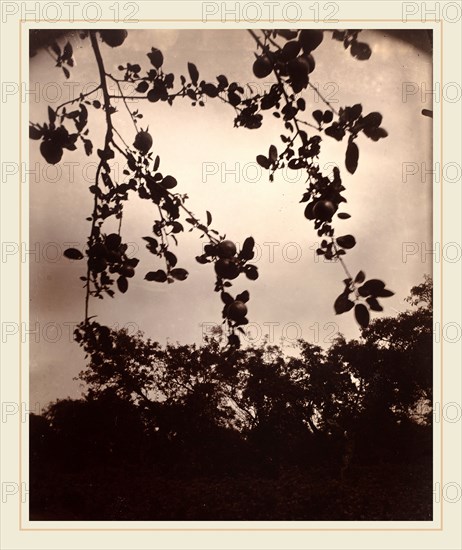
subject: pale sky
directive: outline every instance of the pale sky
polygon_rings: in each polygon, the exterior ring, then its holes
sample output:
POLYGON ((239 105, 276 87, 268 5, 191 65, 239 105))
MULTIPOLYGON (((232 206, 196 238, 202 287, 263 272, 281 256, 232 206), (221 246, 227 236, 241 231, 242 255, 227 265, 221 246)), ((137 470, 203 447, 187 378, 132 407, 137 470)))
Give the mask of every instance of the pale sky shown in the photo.
MULTIPOLYGON (((261 251, 256 261, 261 276, 256 282, 241 276, 233 282, 233 294, 249 289, 249 337, 259 343, 271 324, 276 344, 283 335, 293 340, 297 336, 326 347, 338 331, 348 338, 357 338, 360 332, 351 312, 336 317, 332 303, 342 290, 343 271, 338 263, 325 263, 314 255, 318 238, 311 223, 303 217, 304 205, 299 203, 305 187, 303 178, 295 172, 282 172, 270 184, 267 172, 257 168, 256 155, 267 154, 270 143, 281 147, 282 123, 266 113, 262 129, 252 130, 233 128, 233 109, 217 100, 209 100, 204 108, 190 106, 190 101, 178 98, 172 107, 162 103, 132 102, 144 115, 142 126, 148 125, 154 140, 153 150, 161 157, 161 172, 173 175, 179 181, 178 192, 190 195, 189 208, 204 221, 206 209, 213 214, 213 227, 240 244, 251 234, 261 251)), ((336 107, 361 103, 364 113, 380 111, 389 137, 374 143, 362 135, 357 141, 360 150, 359 167, 353 176, 344 169, 345 142, 338 143, 326 136, 322 144, 321 164, 330 173, 328 162, 339 164, 348 202, 341 207, 353 217, 335 223, 337 234, 354 234, 358 245, 345 256, 350 272, 364 271, 369 278, 382 278, 396 295, 382 301, 387 316, 405 309, 410 288, 421 281, 424 273, 431 273, 432 257, 421 252, 432 248, 432 179, 422 175, 422 165, 430 170, 432 159, 432 119, 421 115, 421 109, 432 109, 432 95, 419 93, 432 88, 432 56, 417 44, 426 44, 426 31, 411 31, 409 42, 382 31, 365 31, 359 36, 373 48, 369 61, 356 61, 327 31, 322 45, 315 51, 316 67, 310 78, 336 107), (403 98, 404 84, 418 92, 403 98), (403 181, 403 164, 415 173, 403 181), (402 259, 405 248, 419 252, 402 259)), ((47 168, 35 142, 30 141, 30 162, 41 164, 42 178, 30 186, 30 242, 42 252, 30 265, 30 324, 38 323, 40 333, 30 346, 31 402, 45 406, 55 398, 78 397, 84 388, 73 379, 84 366, 83 352, 72 340, 72 326, 83 319, 84 291, 79 277, 85 274, 85 262, 71 262, 62 256, 67 243, 80 243, 82 252, 88 235, 92 196, 88 191, 96 161, 81 151, 65 152, 60 165, 47 168)), ((106 325, 135 327, 159 342, 201 343, 204 323, 221 323, 222 304, 218 294, 213 292, 215 277, 212 264, 201 266, 194 259, 203 249, 197 233, 180 233, 179 265, 189 271, 188 280, 170 285, 144 281, 145 272, 163 268, 162 260, 148 253, 141 237, 150 235, 156 211, 151 203, 134 197, 126 206, 122 234, 141 260, 127 294, 92 302, 90 312, 106 325)), ((218 74, 262 90, 266 81, 258 81, 252 74, 254 43, 247 31, 200 30, 131 30, 123 46, 112 49, 102 43, 101 49, 107 71, 116 74, 119 63, 138 63, 147 71, 151 66, 146 54, 153 47, 163 50, 165 71, 187 75, 187 61, 197 64, 201 78, 213 82, 218 74)), ((43 51, 30 61, 30 79, 42 93, 30 97, 30 121, 45 122, 48 104, 55 108, 83 86, 87 92, 97 80, 96 66, 90 44, 75 37, 72 41, 77 61, 67 85, 49 55, 43 51)), ((104 129, 103 113, 89 108, 89 126, 95 149, 101 146, 104 129)), ((121 101, 117 103, 116 128, 132 144, 135 132, 121 101)), ((304 92, 308 113, 324 106, 310 89, 304 92)), ((115 171, 122 175, 122 159, 116 159, 115 171)))

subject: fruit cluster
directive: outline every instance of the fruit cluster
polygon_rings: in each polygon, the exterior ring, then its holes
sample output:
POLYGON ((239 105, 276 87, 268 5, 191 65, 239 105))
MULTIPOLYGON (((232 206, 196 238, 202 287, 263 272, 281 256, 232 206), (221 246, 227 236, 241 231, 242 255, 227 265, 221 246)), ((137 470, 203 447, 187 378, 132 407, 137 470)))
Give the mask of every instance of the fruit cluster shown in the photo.
MULTIPOLYGON (((117 282, 118 287, 121 292, 126 292, 128 285, 127 278, 132 278, 135 274, 135 268, 140 261, 136 258, 128 258, 126 254, 127 249, 127 245, 122 242, 120 235, 112 233, 91 245, 88 251, 88 268, 95 278, 98 274, 104 274, 108 268, 110 273, 119 275, 117 282)), ((110 283, 109 278, 103 275, 101 281, 103 285, 110 283)))
POLYGON ((221 290, 225 287, 231 286, 230 280, 236 279, 240 273, 244 273, 251 280, 256 280, 258 277, 258 270, 256 265, 246 263, 254 257, 253 249, 255 244, 253 238, 249 237, 244 242, 241 251, 237 254, 237 248, 234 242, 227 240, 223 240, 217 243, 212 243, 205 246, 203 255, 196 257, 197 261, 202 264, 213 262, 217 279, 216 290, 221 290))
POLYGON ((298 93, 307 87, 309 82, 309 74, 312 73, 316 65, 315 60, 311 52, 317 48, 321 43, 323 39, 323 31, 317 30, 302 30, 297 40, 290 40, 281 48, 272 52, 268 49, 262 54, 256 57, 253 67, 253 73, 258 78, 265 78, 275 71, 282 77, 289 77, 291 86, 294 92, 298 93))

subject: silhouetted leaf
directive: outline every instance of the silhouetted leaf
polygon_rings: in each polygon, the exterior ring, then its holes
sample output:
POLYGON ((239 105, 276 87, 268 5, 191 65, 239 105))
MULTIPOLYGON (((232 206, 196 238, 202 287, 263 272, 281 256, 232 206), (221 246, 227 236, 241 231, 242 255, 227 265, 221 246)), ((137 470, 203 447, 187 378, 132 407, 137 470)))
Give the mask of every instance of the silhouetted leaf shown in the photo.
POLYGON ((328 123, 332 122, 333 118, 333 114, 332 111, 328 110, 326 110, 323 114, 322 120, 324 123, 328 123))
POLYGON ((385 288, 385 284, 383 281, 376 279, 371 279, 366 281, 363 286, 358 289, 359 294, 364 297, 371 296, 379 296, 379 293, 383 292, 385 288))
POLYGON ((337 238, 336 240, 339 246, 346 249, 350 249, 354 247, 356 243, 356 241, 353 235, 345 235, 337 238))
POLYGON ((214 84, 210 83, 205 83, 202 87, 202 89, 206 95, 212 98, 214 98, 218 96, 218 89, 214 84))
POLYGON ((234 302, 234 300, 232 296, 228 293, 226 292, 222 292, 220 296, 225 305, 229 305, 234 302))
POLYGON ((354 311, 355 313, 355 317, 358 323, 362 328, 366 328, 369 324, 370 317, 368 308, 363 304, 357 304, 354 311))
POLYGON ((352 216, 347 213, 339 213, 338 216, 341 219, 348 219, 352 216))
POLYGON ((151 64, 158 69, 162 66, 164 60, 162 52, 158 49, 153 47, 149 53, 147 55, 150 60, 151 64))
POLYGON ((250 298, 249 294, 250 293, 246 290, 236 296, 236 301, 241 301, 245 303, 248 302, 249 298, 250 298))
POLYGON ((269 159, 263 155, 258 155, 256 158, 258 164, 262 167, 266 169, 269 169, 271 164, 269 159))
POLYGON ((210 212, 208 211, 206 211, 207 222, 207 226, 211 226, 210 225, 212 221, 212 216, 210 212))
POLYGON ((167 251, 164 252, 164 256, 166 260, 171 267, 175 267, 175 266, 177 263, 177 259, 176 255, 171 252, 167 250, 167 251))
POLYGON ((48 115, 50 124, 53 125, 56 119, 56 114, 54 110, 49 106, 48 109, 48 115))
POLYGON ((145 277, 145 280, 152 281, 161 282, 165 282, 167 279, 167 274, 162 270, 158 270, 154 272, 148 272, 145 277))
POLYGON ((62 58, 64 60, 70 59, 71 58, 73 54, 73 50, 72 45, 68 42, 67 42, 64 47, 62 58))
POLYGON ((353 42, 351 46, 351 55, 357 59, 360 60, 365 60, 369 59, 372 53, 372 52, 368 44, 360 42, 353 42))
POLYGON ((349 141, 348 146, 346 152, 345 164, 348 171, 352 174, 354 174, 357 168, 358 164, 359 154, 359 150, 357 146, 353 141, 349 141))
POLYGON ((254 257, 254 253, 253 251, 255 243, 254 239, 251 237, 247 237, 249 238, 246 238, 243 244, 242 249, 240 253, 240 257, 246 260, 250 260, 254 257))
POLYGON ((359 271, 354 280, 354 281, 356 284, 360 284, 364 282, 365 278, 365 274, 363 271, 359 271))
POLYGON ((350 311, 354 306, 354 302, 350 300, 347 294, 343 293, 339 295, 334 303, 334 309, 336 313, 337 314, 341 314, 350 311))
POLYGON ((323 112, 320 110, 315 110, 312 114, 313 117, 320 125, 323 120, 323 112))
POLYGON ((125 276, 120 276, 117 280, 117 284, 118 288, 121 293, 125 293, 128 289, 128 281, 125 276))
POLYGON ((384 128, 380 127, 376 128, 374 127, 372 128, 366 128, 363 130, 364 134, 375 142, 376 142, 380 139, 385 139, 388 135, 388 133, 384 128))
POLYGON ((198 81, 199 75, 198 69, 197 68, 195 64, 188 62, 188 70, 192 83, 196 86, 198 81))
POLYGON ((332 125, 325 129, 325 134, 330 136, 337 140, 337 141, 341 141, 345 135, 345 131, 337 122, 333 122, 332 125))
POLYGON ((166 175, 160 183, 165 189, 172 189, 177 186, 177 180, 172 176, 168 175, 167 177, 166 175))
POLYGON ((253 265, 247 265, 245 269, 245 273, 247 277, 251 280, 255 280, 258 279, 258 275, 259 276, 257 267, 253 265))
POLYGON ((381 125, 383 118, 380 112, 371 112, 363 118, 362 123, 364 126, 371 127, 378 127, 381 125))
POLYGON ((387 289, 383 289, 378 292, 377 292, 376 296, 379 297, 385 298, 386 297, 390 297, 394 295, 394 292, 391 291, 387 289))
POLYGON ((41 139, 42 135, 42 131, 32 126, 29 126, 29 138, 33 140, 36 140, 41 139))
POLYGON ((383 311, 383 308, 379 303, 376 298, 372 297, 368 297, 366 300, 371 310, 376 311, 383 311))
POLYGON ((183 281, 188 277, 188 271, 187 271, 184 269, 180 268, 176 268, 176 269, 171 270, 170 275, 171 273, 171 276, 178 280, 183 281))
POLYGON ((139 82, 136 88, 136 91, 140 93, 144 93, 148 91, 149 85, 147 81, 142 81, 140 82, 139 82))
POLYGON ((271 145, 269 149, 269 160, 273 163, 275 163, 277 161, 278 157, 277 148, 273 145, 271 145))
POLYGON ((64 256, 70 259, 75 260, 80 260, 84 257, 82 253, 77 249, 73 248, 69 248, 64 251, 64 256))

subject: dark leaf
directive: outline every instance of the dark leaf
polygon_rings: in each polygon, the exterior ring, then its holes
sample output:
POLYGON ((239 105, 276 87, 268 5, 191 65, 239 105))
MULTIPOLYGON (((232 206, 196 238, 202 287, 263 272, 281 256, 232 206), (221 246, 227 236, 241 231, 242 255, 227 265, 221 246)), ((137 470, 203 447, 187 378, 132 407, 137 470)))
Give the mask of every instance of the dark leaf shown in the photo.
POLYGON ((120 276, 117 280, 117 284, 118 288, 121 293, 125 293, 128 289, 128 281, 126 277, 122 276, 120 276))
POLYGON ((146 249, 147 248, 153 253, 155 253, 158 246, 158 241, 155 239, 151 237, 143 237, 144 240, 148 242, 148 245, 146 245, 146 249))
POLYGON ((363 304, 357 304, 354 311, 355 313, 355 317, 358 323, 362 328, 366 328, 369 324, 370 317, 368 308, 363 304))
POLYGON ((375 142, 376 142, 380 139, 386 138, 388 136, 388 132, 383 128, 381 127, 375 128, 377 127, 374 127, 370 128, 366 128, 363 130, 364 134, 375 142))
POLYGON ((168 175, 161 181, 161 185, 166 189, 172 189, 177 186, 177 180, 172 176, 168 175))
POLYGON ((352 56, 359 60, 365 60, 369 59, 372 53, 372 52, 368 44, 360 42, 353 42, 351 46, 351 50, 350 51, 352 56))
POLYGON ((338 216, 340 219, 347 219, 351 217, 352 216, 347 213, 339 213, 338 216))
POLYGON ((387 289, 384 289, 380 291, 376 294, 377 297, 381 297, 385 298, 386 297, 390 297, 394 295, 394 292, 391 291, 387 289))
POLYGON ((368 297, 366 300, 371 310, 376 311, 383 311, 383 308, 379 303, 376 298, 372 297, 368 297))
POLYGON ((73 50, 72 45, 68 42, 67 42, 64 47, 64 48, 62 56, 63 60, 66 60, 71 58, 73 54, 73 50))
POLYGON ((202 87, 202 89, 206 95, 212 98, 214 98, 218 96, 218 89, 214 84, 210 83, 205 83, 202 87))
POLYGON ((140 81, 136 88, 136 91, 140 93, 144 93, 148 91, 149 85, 147 81, 140 81))
POLYGON ((332 38, 338 41, 343 41, 346 35, 346 31, 334 30, 332 34, 332 38))
POLYGON ((254 239, 252 237, 248 237, 244 241, 240 255, 240 257, 246 260, 250 260, 254 257, 254 253, 253 251, 255 243, 254 239))
POLYGON ((56 119, 56 114, 54 110, 49 106, 48 109, 48 115, 50 124, 53 125, 56 119))
POLYGON ((42 131, 32 126, 29 126, 29 138, 33 140, 36 140, 41 139, 42 135, 42 131))
POLYGON ((248 302, 249 298, 250 298, 249 293, 248 291, 243 291, 243 292, 237 295, 236 298, 237 301, 241 301, 245 303, 248 302))
POLYGON ((207 257, 204 255, 200 255, 202 256, 196 256, 196 258, 195 258, 198 263, 203 264, 203 265, 208 263, 207 257))
POLYGON ((145 280, 151 281, 162 282, 168 281, 167 280, 167 274, 162 270, 158 270, 154 272, 148 272, 145 277, 145 280))
POLYGON ((149 58, 152 65, 158 69, 162 66, 164 60, 162 52, 159 49, 155 48, 151 48, 151 52, 147 54, 149 58))
POLYGON ((354 104, 350 109, 350 117, 351 121, 353 121, 359 118, 362 113, 362 105, 360 104, 354 104))
POLYGON ((345 235, 337 238, 336 240, 339 246, 346 249, 350 249, 354 247, 356 243, 356 241, 353 235, 345 235))
POLYGON ((325 134, 331 137, 332 137, 338 141, 341 141, 345 135, 345 131, 337 122, 333 122, 332 125, 325 129, 325 134))
POLYGON ((255 280, 258 279, 258 275, 259 276, 257 267, 253 265, 247 265, 245 269, 245 273, 247 277, 251 280, 255 280))
POLYGON ((355 283, 357 284, 361 284, 364 282, 365 278, 365 274, 363 271, 359 271, 354 280, 355 283))
POLYGON ((269 159, 263 155, 258 155, 256 158, 258 164, 262 167, 266 169, 269 169, 271 164, 269 159))
POLYGON ((75 260, 80 260, 84 257, 82 253, 77 249, 73 248, 69 248, 64 251, 64 256, 70 259, 75 260))
POLYGON ((363 286, 358 289, 359 294, 364 297, 371 296, 379 296, 379 293, 383 292, 385 288, 385 284, 382 280, 372 279, 365 282, 363 286))
POLYGON ((198 69, 197 68, 195 64, 188 62, 188 70, 192 83, 196 86, 198 81, 199 75, 198 69))
POLYGON ((177 263, 177 259, 176 255, 171 252, 167 250, 167 251, 164 252, 164 256, 166 260, 171 267, 175 267, 175 266, 177 263))
POLYGON ((331 123, 333 119, 333 115, 332 111, 328 110, 326 110, 323 115, 322 120, 325 123, 331 123))
POLYGON ((212 216, 210 212, 208 211, 206 211, 207 222, 207 226, 211 226, 210 225, 212 221, 212 216))
POLYGON ((225 305, 229 305, 234 302, 234 300, 230 294, 226 292, 222 292, 220 296, 225 305))
POLYGON ((382 122, 383 118, 380 112, 371 112, 362 119, 362 123, 365 127, 376 128, 380 126, 382 122))
POLYGON ((171 224, 171 229, 172 233, 176 234, 182 232, 184 229, 182 224, 178 222, 174 222, 172 223, 171 224))
POLYGON ((348 171, 352 174, 354 174, 357 168, 358 164, 359 154, 359 150, 357 146, 354 141, 350 140, 347 148, 345 162, 346 167, 348 171))
POLYGON ((188 276, 188 272, 184 269, 181 268, 172 269, 170 273, 172 277, 180 281, 184 281, 188 276))
POLYGON ((334 304, 334 309, 336 313, 337 314, 341 314, 350 311, 354 306, 354 302, 351 301, 346 293, 341 293, 337 298, 334 304))
POLYGON ((313 117, 320 125, 323 120, 323 112, 320 110, 315 110, 312 114, 313 117))
POLYGON ((278 157, 277 148, 273 145, 271 145, 269 149, 269 160, 273 163, 275 163, 277 161, 278 157))

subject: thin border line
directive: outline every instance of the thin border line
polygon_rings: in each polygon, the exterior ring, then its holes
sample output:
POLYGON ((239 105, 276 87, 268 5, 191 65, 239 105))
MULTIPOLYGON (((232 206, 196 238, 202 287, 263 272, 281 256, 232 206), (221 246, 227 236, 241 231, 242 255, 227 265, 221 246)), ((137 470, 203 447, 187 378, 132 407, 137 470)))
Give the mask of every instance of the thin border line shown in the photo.
MULTIPOLYGON (((443 197, 443 104, 442 94, 440 92, 440 286, 440 319, 441 335, 440 340, 441 344, 440 351, 440 394, 441 408, 443 405, 443 393, 444 389, 443 380, 443 348, 444 346, 443 331, 443 249, 442 245, 443 241, 443 208, 444 204, 443 197)), ((441 529, 443 530, 444 515, 443 510, 444 506, 443 489, 444 485, 443 468, 443 438, 444 422, 441 416, 440 437, 440 471, 441 493, 440 497, 441 501, 441 529)), ((443 24, 440 22, 440 76, 440 86, 443 87, 443 24)), ((435 103, 435 95, 432 102, 435 103)), ((434 154, 432 156, 434 163, 434 154)), ((433 451, 433 460, 434 458, 434 449, 433 451)))
MULTIPOLYGON (((22 167, 22 88, 21 84, 22 80, 22 21, 20 21, 19 28, 19 79, 18 81, 20 90, 19 97, 19 172, 20 179, 19 186, 19 246, 20 250, 19 255, 19 336, 19 378, 20 398, 19 402, 21 407, 22 399, 22 308, 22 178, 23 174, 22 167)), ((21 414, 19 414, 19 497, 19 525, 21 531, 22 529, 22 421, 21 414)))
MULTIPOLYGON (((116 528, 79 528, 75 527, 63 528, 26 528, 22 526, 22 428, 21 415, 19 415, 20 424, 19 429, 19 497, 19 531, 39 531, 43 532, 58 531, 139 531, 164 532, 207 531, 211 532, 228 531, 244 532, 259 531, 301 532, 314 531, 375 531, 386 532, 409 531, 429 531, 434 532, 443 531, 443 498, 440 499, 440 527, 436 528, 332 528, 200 528, 130 528, 126 527, 116 528)), ((19 241, 22 242, 22 87, 20 84, 19 126, 19 156, 20 164, 19 173, 20 177, 19 188, 19 241)), ((19 315, 20 323, 19 336, 19 383, 20 402, 22 402, 22 257, 22 246, 20 246, 19 285, 19 315)), ((440 240, 443 241, 443 161, 443 102, 440 94, 440 240)), ((38 22, 19 19, 19 85, 22 77, 22 24, 38 22)), ((440 255, 440 326, 442 335, 443 307, 443 265, 441 248, 440 255)), ((439 19, 430 23, 439 23, 440 37, 440 86, 443 78, 443 21, 439 19)), ((331 23, 346 22, 396 22, 403 23, 402 19, 338 19, 331 23)), ((201 19, 140 19, 135 22, 183 22, 206 23, 201 19)), ((441 346, 440 351, 440 399, 443 403, 443 341, 440 337, 441 346)), ((440 454, 441 458, 440 469, 441 484, 443 484, 443 422, 440 422, 440 454)), ((88 20, 60 20, 60 23, 90 23, 88 20)), ((273 23, 288 21, 280 19, 259 20, 258 23, 264 22, 273 23)), ((216 22, 225 25, 226 21, 218 20, 208 20, 207 23, 216 22)), ((92 23, 106 22, 115 23, 112 19, 108 20, 102 19, 92 23)), ((301 19, 296 22, 313 22, 313 19, 301 19)), ((434 135, 432 135, 432 150, 434 142, 434 135)), ((432 66, 434 66, 434 58, 432 54, 432 66)), ((326 24, 330 21, 319 21, 326 24)), ((418 28, 422 28, 422 21, 418 28)))

